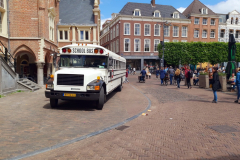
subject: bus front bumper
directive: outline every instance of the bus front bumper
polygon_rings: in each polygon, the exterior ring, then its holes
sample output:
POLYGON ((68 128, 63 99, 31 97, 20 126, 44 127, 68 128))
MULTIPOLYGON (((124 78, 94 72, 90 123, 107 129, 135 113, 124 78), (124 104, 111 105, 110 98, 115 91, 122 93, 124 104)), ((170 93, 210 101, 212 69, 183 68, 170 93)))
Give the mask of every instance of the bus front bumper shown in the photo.
POLYGON ((45 97, 47 98, 56 99, 73 100, 98 100, 99 98, 100 93, 96 93, 82 92, 81 93, 77 92, 70 92, 58 91, 54 91, 46 90, 45 93, 45 97), (70 96, 63 96, 66 94, 71 94, 71 98, 70 96))

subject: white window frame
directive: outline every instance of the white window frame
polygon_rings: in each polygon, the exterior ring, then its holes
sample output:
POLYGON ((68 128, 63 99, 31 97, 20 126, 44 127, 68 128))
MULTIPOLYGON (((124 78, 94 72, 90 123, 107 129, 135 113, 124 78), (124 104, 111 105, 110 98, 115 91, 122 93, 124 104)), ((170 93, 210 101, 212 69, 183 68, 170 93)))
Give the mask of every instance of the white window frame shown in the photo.
POLYGON ((221 29, 220 32, 220 38, 225 38, 225 34, 226 30, 225 29, 221 29), (221 36, 222 34, 223 33, 223 37, 221 36), (223 30, 224 32, 222 32, 223 30))
POLYGON ((210 38, 215 38, 215 34, 216 34, 214 29, 213 28, 210 32, 210 38), (214 32, 214 37, 212 37, 212 31, 214 31, 213 34, 214 32))
POLYGON ((201 10, 201 14, 208 14, 208 9, 206 8, 202 8, 201 10), (205 13, 204 11, 205 9, 205 13))
POLYGON ((174 39, 173 42, 179 42, 179 40, 174 39))
POLYGON ((172 18, 178 19, 179 18, 179 14, 176 10, 175 12, 173 12, 172 18))
POLYGON ((116 37, 120 36, 119 35, 119 24, 117 24, 116 27, 116 37))
POLYGON ((163 29, 164 29, 163 33, 164 31, 164 36, 166 37, 170 37, 170 28, 171 30, 170 26, 166 26, 165 25, 163 29), (167 29, 168 32, 167 33, 169 34, 165 35, 165 31, 166 29, 167 29), (165 29, 165 27, 166 27, 168 28, 165 29))
POLYGON ((186 26, 182 26, 182 37, 187 37, 188 35, 188 27, 186 26), (183 27, 186 27, 186 36, 183 36, 184 31, 183 33, 184 30, 183 27))
POLYGON ((155 44, 156 40, 158 40, 159 42, 157 45, 157 47, 160 42, 160 40, 161 39, 154 39, 154 52, 158 52, 157 48, 155 48, 156 46, 155 47, 156 43, 155 44), (155 51, 155 49, 156 49, 156 50, 155 51))
POLYGON ((200 18, 196 17, 194 19, 194 24, 199 24, 200 22, 200 18), (196 23, 196 19, 198 19, 198 23, 196 23))
POLYGON ((49 40, 54 41, 54 36, 55 38, 54 34, 55 26, 54 28, 55 24, 55 18, 53 14, 49 14, 49 40))
POLYGON ((160 11, 159 10, 155 10, 157 11, 154 11, 154 17, 158 17, 157 18, 161 17, 160 11), (156 13, 159 13, 159 17, 156 16, 156 13))
POLYGON ((202 32, 202 38, 206 38, 208 37, 208 35, 207 37, 208 33, 207 29, 203 29, 202 32), (204 37, 204 31, 206 31, 206 36, 204 37))
POLYGON ((130 38, 124 38, 124 44, 123 42, 124 46, 124 52, 130 52, 130 48, 131 44, 130 38), (129 41, 129 46, 128 51, 126 51, 125 44, 125 40, 128 39, 129 41))
POLYGON ((207 18, 203 18, 203 22, 202 23, 203 25, 207 25, 208 19, 207 18), (204 20, 206 20, 206 24, 204 24, 204 20))
POLYGON ((144 36, 151 36, 151 24, 144 24, 144 36), (149 25, 149 35, 146 35, 146 26, 149 25))
POLYGON ((151 50, 151 40, 149 39, 144 39, 144 52, 150 52, 151 50), (149 40, 149 51, 145 51, 146 40, 149 40))
POLYGON ((66 29, 59 29, 58 32, 58 40, 61 41, 69 41, 69 37, 70 31, 66 29), (61 30, 63 34, 63 39, 60 39, 60 34, 61 30), (65 31, 67 31, 68 37, 66 40, 65 36, 65 31))
POLYGON ((179 37, 179 26, 174 26, 172 27, 173 29, 173 37, 179 37), (177 35, 174 35, 175 31, 174 28, 177 27, 177 35))
POLYGON ((134 52, 141 52, 141 39, 139 38, 135 38, 134 40, 134 52), (136 51, 136 41, 135 40, 139 40, 139 51, 136 51))
POLYGON ((115 29, 115 25, 113 28, 113 40, 115 37, 115 32, 116 34, 115 29))
POLYGON ((111 28, 110 33, 110 40, 112 40, 113 39, 112 30, 111 28))
POLYGON ((170 40, 168 39, 164 39, 164 44, 166 42, 170 42, 170 40))
POLYGON ((160 36, 161 31, 160 28, 161 28, 160 24, 155 24, 154 27, 154 36, 160 36), (157 35, 156 33, 156 25, 158 25, 158 30, 159 30, 157 35))
POLYGON ((124 36, 125 35, 130 35, 130 25, 131 27, 130 23, 126 23, 124 23, 124 36), (126 30, 126 25, 128 24, 129 26, 129 33, 128 34, 125 32, 126 30))
POLYGON ((215 21, 217 21, 213 18, 211 18, 211 22, 210 23, 211 25, 215 25, 215 21), (214 20, 214 24, 212 24, 212 20, 214 20))
POLYGON ((199 38, 199 29, 194 29, 194 38, 199 38), (195 36, 195 31, 198 31, 198 37, 195 36))
POLYGON ((181 42, 187 42, 187 40, 181 40, 181 42))
POLYGON ((90 41, 90 30, 80 29, 78 29, 78 33, 79 41, 90 41), (83 39, 81 39, 81 31, 83 31, 83 39), (88 32, 88 40, 86 40, 86 32, 88 32))
POLYGON ((140 9, 135 9, 133 15, 136 16, 141 16, 141 12, 140 9), (136 11, 139 12, 139 15, 136 15, 136 11))
POLYGON ((141 24, 139 23, 134 23, 134 34, 136 36, 140 36, 141 34, 141 24), (138 24, 139 24, 139 34, 136 34, 136 26, 135 25, 138 24))
POLYGON ((119 39, 117 39, 116 44, 116 53, 120 52, 119 51, 119 39))

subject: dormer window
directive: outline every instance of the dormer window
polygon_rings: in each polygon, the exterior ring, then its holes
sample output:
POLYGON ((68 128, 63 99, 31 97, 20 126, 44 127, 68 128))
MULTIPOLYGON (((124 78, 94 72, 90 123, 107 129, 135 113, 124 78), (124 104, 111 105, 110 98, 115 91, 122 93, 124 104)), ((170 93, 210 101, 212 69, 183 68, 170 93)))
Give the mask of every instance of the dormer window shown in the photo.
POLYGON ((173 18, 179 18, 179 13, 178 12, 174 12, 173 14, 173 18))
POLYGON ((134 14, 132 15, 137 16, 141 16, 141 13, 139 9, 135 9, 134 12, 134 14))
POLYGON ((161 12, 157 10, 157 11, 154 12, 154 17, 161 17, 160 13, 161 12))
POLYGON ((208 9, 206 8, 202 8, 201 11, 202 14, 208 14, 208 9))

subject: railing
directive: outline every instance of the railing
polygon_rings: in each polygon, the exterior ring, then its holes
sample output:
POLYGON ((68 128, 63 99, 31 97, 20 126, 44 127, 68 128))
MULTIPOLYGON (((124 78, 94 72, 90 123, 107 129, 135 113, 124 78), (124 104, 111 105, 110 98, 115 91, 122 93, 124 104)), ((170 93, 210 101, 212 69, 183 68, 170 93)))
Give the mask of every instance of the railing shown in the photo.
POLYGON ((9 67, 14 68, 15 73, 16 71, 16 58, 12 58, 14 57, 11 55, 12 54, 8 52, 8 50, 0 40, 0 44, 3 46, 0 48, 0 52, 3 53, 4 57, 4 59, 9 66, 9 67), (4 47, 4 51, 2 50, 4 47))

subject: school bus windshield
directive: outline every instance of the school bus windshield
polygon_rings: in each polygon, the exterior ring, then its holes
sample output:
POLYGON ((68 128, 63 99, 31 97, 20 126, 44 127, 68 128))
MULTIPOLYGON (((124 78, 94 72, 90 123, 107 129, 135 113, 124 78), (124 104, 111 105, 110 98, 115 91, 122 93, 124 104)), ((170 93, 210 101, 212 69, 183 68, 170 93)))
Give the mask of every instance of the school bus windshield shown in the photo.
POLYGON ((97 68, 107 68, 107 64, 108 58, 107 56, 101 56, 83 55, 61 55, 60 58, 60 67, 71 67, 82 68, 86 67, 86 68, 90 67, 97 68))

